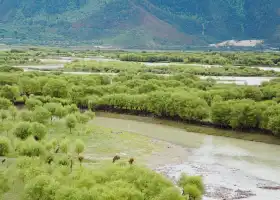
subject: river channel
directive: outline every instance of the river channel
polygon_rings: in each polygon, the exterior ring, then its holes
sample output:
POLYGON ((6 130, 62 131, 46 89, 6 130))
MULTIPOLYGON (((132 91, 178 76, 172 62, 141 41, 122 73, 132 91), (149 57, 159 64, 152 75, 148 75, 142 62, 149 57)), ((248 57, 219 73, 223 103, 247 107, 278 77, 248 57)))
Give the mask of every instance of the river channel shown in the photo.
POLYGON ((266 189, 262 187, 280 187, 280 146, 272 145, 229 138, 220 137, 188 132, 182 129, 143 121, 142 117, 136 120, 110 118, 101 115, 96 117, 93 122, 97 125, 110 128, 117 130, 126 131, 147 136, 159 140, 163 140, 184 148, 187 156, 183 156, 175 151, 171 155, 159 155, 157 159, 165 159, 170 162, 164 164, 148 166, 165 175, 175 181, 183 172, 192 175, 202 175, 206 186, 206 193, 203 200, 232 200, 237 199, 260 200, 280 200, 280 190, 266 189), (174 157, 181 157, 180 162, 172 162, 174 157))

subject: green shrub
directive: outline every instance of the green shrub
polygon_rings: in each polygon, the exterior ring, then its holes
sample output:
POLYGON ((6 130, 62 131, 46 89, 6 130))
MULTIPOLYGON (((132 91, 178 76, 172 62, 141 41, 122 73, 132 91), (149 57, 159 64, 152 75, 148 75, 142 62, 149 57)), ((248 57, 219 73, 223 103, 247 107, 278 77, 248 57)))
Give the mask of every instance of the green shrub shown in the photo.
POLYGON ((34 98, 30 98, 26 100, 25 103, 26 107, 30 110, 34 110, 36 106, 41 106, 44 104, 39 100, 34 98))
POLYGON ((47 129, 45 125, 42 124, 37 122, 33 122, 33 124, 32 122, 29 130, 31 135, 33 135, 36 140, 40 140, 44 138, 47 133, 47 129))
POLYGON ((202 194, 204 191, 204 186, 203 181, 201 176, 187 176, 186 174, 182 174, 178 182, 178 185, 183 188, 188 185, 195 185, 199 190, 202 194))
POLYGON ((22 120, 27 122, 31 122, 33 119, 33 113, 32 112, 27 110, 22 110, 24 111, 21 111, 19 115, 21 119, 22 120))
POLYGON ((11 148, 11 140, 10 142, 9 138, 0 136, 0 156, 6 156, 9 152, 10 154, 11 148))
POLYGON ((185 195, 187 196, 189 200, 201 200, 202 198, 202 193, 198 188, 197 186, 193 184, 188 184, 190 185, 187 185, 183 188, 184 194, 185 195))
POLYGON ((0 97, 0 109, 6 110, 9 109, 10 106, 12 106, 12 102, 8 99, 0 97))
POLYGON ((61 141, 60 146, 60 151, 63 153, 68 153, 70 141, 67 139, 65 139, 61 141))
POLYGON ((85 145, 83 141, 79 139, 78 138, 75 142, 75 151, 78 155, 79 154, 83 152, 85 148, 85 145))
POLYGON ((28 138, 31 134, 30 130, 31 124, 28 122, 22 122, 18 123, 13 131, 13 133, 16 137, 21 139, 24 140, 28 138))
POLYGON ((70 131, 70 133, 72 133, 72 129, 76 127, 77 121, 76 116, 72 114, 70 115, 68 115, 65 120, 67 128, 68 127, 70 131))
POLYGON ((18 147, 18 151, 21 156, 36 157, 40 156, 45 154, 45 150, 44 146, 40 143, 36 141, 32 138, 28 138, 30 139, 21 142, 18 147))

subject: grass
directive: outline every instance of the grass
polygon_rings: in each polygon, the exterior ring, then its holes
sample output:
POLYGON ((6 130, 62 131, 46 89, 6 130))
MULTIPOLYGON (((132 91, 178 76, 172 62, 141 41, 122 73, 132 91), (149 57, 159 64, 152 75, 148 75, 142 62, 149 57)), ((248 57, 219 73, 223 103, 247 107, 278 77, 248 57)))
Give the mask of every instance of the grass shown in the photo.
POLYGON ((250 141, 261 142, 269 144, 273 144, 280 145, 280 138, 278 138, 272 135, 268 135, 260 133, 255 133, 243 132, 231 130, 220 129, 204 126, 193 125, 180 122, 173 121, 160 119, 149 117, 142 117, 130 115, 119 114, 111 113, 99 112, 98 111, 97 116, 112 118, 123 119, 138 121, 155 124, 163 124, 171 127, 183 129, 189 132, 204 134, 216 136, 220 136, 232 138, 245 140, 250 141))

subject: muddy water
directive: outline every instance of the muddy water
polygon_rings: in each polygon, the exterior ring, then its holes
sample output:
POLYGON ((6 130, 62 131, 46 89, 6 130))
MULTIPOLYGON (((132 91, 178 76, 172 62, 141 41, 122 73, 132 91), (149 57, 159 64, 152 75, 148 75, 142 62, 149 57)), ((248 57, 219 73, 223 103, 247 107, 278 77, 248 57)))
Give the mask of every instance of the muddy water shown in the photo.
MULTIPOLYGON (((174 144, 185 147, 189 153, 187 158, 182 156, 180 162, 164 164, 160 166, 153 166, 154 169, 168 176, 172 179, 176 180, 182 172, 194 175, 203 175, 206 186, 206 191, 205 200, 216 199, 216 200, 223 199, 237 199, 262 200, 266 199, 271 200, 280 200, 280 190, 269 190, 261 189, 262 186, 280 186, 280 146, 271 145, 240 140, 206 135, 187 132, 183 129, 175 128, 163 125, 131 120, 100 117, 95 117, 94 124, 110 128, 137 133, 158 139, 168 141, 174 144)), ((173 154, 174 157, 179 156, 176 151, 173 154)), ((166 159, 165 155, 161 156, 166 159)))

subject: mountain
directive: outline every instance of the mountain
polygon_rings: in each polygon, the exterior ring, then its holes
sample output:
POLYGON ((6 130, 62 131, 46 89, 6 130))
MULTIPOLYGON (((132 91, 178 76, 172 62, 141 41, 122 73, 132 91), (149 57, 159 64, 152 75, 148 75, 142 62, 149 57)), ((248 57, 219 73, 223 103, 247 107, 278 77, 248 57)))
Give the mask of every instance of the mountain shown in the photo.
POLYGON ((175 46, 204 45, 225 40, 235 39, 239 40, 244 39, 265 39, 265 41, 275 43, 280 41, 280 0, 23 0, 0 0, 0 41, 13 41, 45 43, 50 43, 54 41, 65 43, 87 43, 100 45, 105 44, 115 45, 113 46, 144 48, 149 47, 153 48, 165 46, 175 46))

